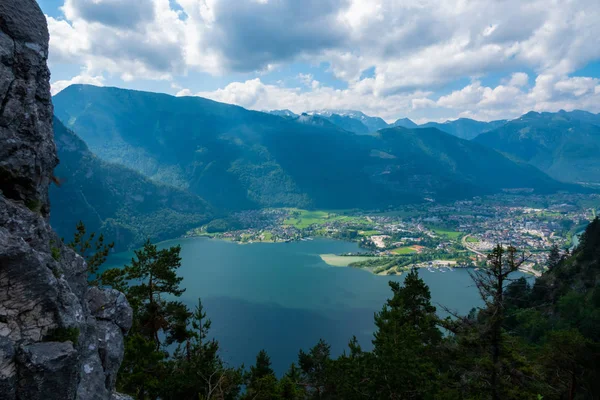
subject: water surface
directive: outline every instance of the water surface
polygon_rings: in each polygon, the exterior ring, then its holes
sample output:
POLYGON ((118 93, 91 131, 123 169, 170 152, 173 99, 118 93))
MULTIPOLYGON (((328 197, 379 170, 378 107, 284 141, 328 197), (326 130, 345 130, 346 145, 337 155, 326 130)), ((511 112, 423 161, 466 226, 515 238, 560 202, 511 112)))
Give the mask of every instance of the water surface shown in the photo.
MULTIPOLYGON (((391 292, 387 283, 391 279, 402 282, 403 277, 390 277, 376 276, 364 270, 329 266, 322 261, 318 254, 353 252, 362 251, 356 243, 324 239, 286 243, 258 243, 242 245, 225 241, 203 238, 187 238, 160 243, 160 248, 181 244, 182 267, 179 272, 184 278, 182 285, 186 290, 181 299, 193 308, 200 296, 212 323, 212 333, 220 342, 223 358, 233 365, 252 364, 257 351, 264 349, 271 355, 275 371, 282 373, 295 361, 299 348, 308 349, 321 338, 331 344, 334 355, 341 354, 352 335, 356 335, 363 347, 369 349, 374 328, 373 313, 380 310, 391 292)), ((431 289, 433 301, 465 314, 475 305, 480 304, 476 291, 466 270, 457 269, 452 272, 431 272, 421 269, 420 274, 431 289)), ((113 255, 109 261, 112 266, 122 265, 130 260, 131 252, 113 255)))

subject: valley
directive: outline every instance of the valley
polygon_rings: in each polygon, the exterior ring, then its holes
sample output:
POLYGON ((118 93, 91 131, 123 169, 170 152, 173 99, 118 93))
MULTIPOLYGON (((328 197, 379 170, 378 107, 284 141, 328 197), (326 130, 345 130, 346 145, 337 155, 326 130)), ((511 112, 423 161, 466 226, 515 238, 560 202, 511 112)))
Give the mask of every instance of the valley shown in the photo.
POLYGON ((433 268, 454 267, 480 267, 485 265, 486 256, 497 243, 514 246, 528 255, 528 260, 523 269, 532 274, 538 275, 543 271, 552 245, 564 250, 571 247, 575 233, 593 219, 600 204, 600 196, 564 194, 532 196, 500 194, 445 204, 428 203, 401 207, 391 211, 329 210, 310 211, 289 208, 240 211, 225 219, 217 220, 187 232, 186 237, 203 236, 231 241, 242 244, 308 241, 321 237, 357 242, 361 251, 337 254, 325 253, 320 256, 329 265, 362 268, 379 275, 399 275, 413 267, 433 268))

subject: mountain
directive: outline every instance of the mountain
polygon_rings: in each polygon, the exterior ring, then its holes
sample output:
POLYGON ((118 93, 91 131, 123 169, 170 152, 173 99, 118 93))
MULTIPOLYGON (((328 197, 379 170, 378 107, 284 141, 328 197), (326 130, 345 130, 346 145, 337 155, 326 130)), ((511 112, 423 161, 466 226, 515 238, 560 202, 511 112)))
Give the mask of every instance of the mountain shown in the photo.
POLYGON ((352 132, 358 134, 366 134, 371 133, 369 129, 364 123, 357 119, 348 116, 344 116, 337 114, 331 114, 327 119, 334 124, 339 127, 347 131, 352 132))
POLYGON ((300 115, 298 115, 287 109, 282 109, 284 110, 276 110, 266 111, 267 113, 278 116, 286 118, 296 118, 300 115))
POLYGON ((500 120, 488 122, 478 121, 466 118, 462 118, 452 121, 447 121, 443 123, 429 122, 418 127, 421 128, 436 128, 440 130, 463 139, 471 140, 480 134, 494 129, 506 123, 506 120, 500 120))
POLYGON ((316 115, 310 115, 306 113, 302 113, 301 115, 296 118, 292 119, 296 122, 307 125, 315 126, 324 127, 331 129, 337 130, 341 127, 339 127, 327 118, 316 115))
POLYGON ((558 190, 562 185, 533 167, 511 161, 497 152, 473 142, 457 138, 433 128, 408 129, 399 127, 382 130, 377 133, 379 141, 375 144, 381 157, 393 157, 394 159, 382 164, 376 175, 390 187, 397 185, 410 185, 413 191, 420 193, 429 193, 442 199, 449 199, 456 196, 467 197, 480 193, 491 193, 501 189, 520 188, 532 188, 542 192, 558 190))
POLYGON ((60 163, 53 173, 62 181, 61 187, 52 186, 50 190, 50 198, 52 206, 51 223, 58 233, 68 240, 73 236, 77 222, 82 220, 90 232, 102 232, 111 241, 115 241, 116 249, 124 249, 139 245, 148 238, 157 241, 175 237, 208 221, 214 215, 211 207, 203 200, 197 196, 169 186, 155 183, 136 172, 122 166, 102 161, 91 153, 85 143, 54 117, 54 135, 60 163))
POLYGON ((307 113, 312 114, 318 115, 329 118, 333 115, 337 115, 341 117, 346 117, 360 122, 368 128, 368 132, 373 132, 390 127, 382 118, 368 116, 363 113, 359 111, 351 110, 319 110, 317 111, 311 111, 307 113))
POLYGON ((402 127, 411 129, 419 127, 418 126, 418 125, 408 118, 403 118, 395 121, 392 125, 392 127, 402 127))
POLYGON ((564 110, 558 110, 557 115, 574 120, 576 120, 594 125, 600 126, 600 113, 596 114, 587 111, 579 110, 575 110, 568 112, 564 110))
POLYGON ((491 149, 459 139, 435 129, 386 129, 374 135, 356 135, 341 129, 321 117, 307 115, 291 120, 197 97, 174 97, 169 95, 81 85, 73 85, 54 97, 56 115, 80 134, 95 154, 108 161, 121 163, 140 172, 155 181, 173 183, 203 198, 216 207, 229 210, 265 207, 378 208, 398 204, 422 201, 425 196, 443 199, 465 198, 472 195, 496 192, 505 188, 531 187, 537 190, 555 190, 561 186, 532 167, 515 163, 491 149))
POLYGON ((304 113, 298 115, 286 109, 287 110, 276 110, 268 111, 267 113, 290 119, 296 119, 300 122, 304 123, 325 125, 323 121, 327 121, 346 131, 361 134, 365 134, 369 133, 369 129, 360 121, 347 116, 343 116, 336 114, 326 115, 310 113, 304 113))
POLYGON ((585 182, 600 183, 600 126, 585 121, 594 120, 588 115, 580 112, 568 113, 563 111, 556 113, 545 113, 530 112, 517 119, 510 121, 501 127, 478 136, 475 141, 504 153, 515 159, 523 161, 535 166, 556 179, 567 182, 585 182))

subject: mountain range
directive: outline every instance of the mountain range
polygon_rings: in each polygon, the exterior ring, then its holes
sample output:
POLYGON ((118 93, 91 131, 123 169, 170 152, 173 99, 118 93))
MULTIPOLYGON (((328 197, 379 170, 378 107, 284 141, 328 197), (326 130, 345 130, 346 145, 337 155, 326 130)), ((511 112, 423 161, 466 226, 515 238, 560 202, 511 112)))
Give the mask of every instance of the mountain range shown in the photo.
POLYGON ((99 158, 131 168, 155 182, 171 185, 200 197, 221 211, 265 207, 376 208, 421 201, 425 198, 447 200, 500 191, 504 189, 528 187, 540 191, 556 190, 565 187, 534 168, 506 157, 478 143, 466 141, 432 128, 418 129, 388 128, 369 135, 357 135, 340 128, 319 115, 302 115, 295 119, 281 117, 196 97, 180 97, 112 88, 74 85, 54 96, 55 112, 58 118, 79 135, 99 158))
POLYGON ((600 183, 600 115, 577 110, 572 112, 567 112, 562 110, 557 113, 544 113, 530 112, 517 119, 508 122, 498 128, 482 134, 475 138, 474 141, 499 151, 516 160, 526 162, 538 168, 558 180, 570 182, 600 183))
MULTIPOLYGON (((508 121, 500 120, 488 122, 478 121, 466 118, 462 118, 455 120, 442 123, 434 122, 429 122, 419 125, 408 118, 402 118, 397 120, 393 123, 389 124, 379 117, 371 117, 359 111, 349 110, 320 110, 318 111, 310 111, 304 114, 321 117, 336 125, 344 130, 358 134, 367 134, 375 132, 381 129, 396 127, 402 127, 411 129, 424 128, 436 128, 442 131, 463 139, 472 139, 480 134, 494 129, 502 125, 508 121)), ((301 117, 289 110, 273 110, 268 113, 282 117, 292 119, 296 119, 301 117)))
POLYGON ((102 232, 109 241, 114 241, 116 249, 122 250, 132 246, 141 245, 148 237, 155 242, 175 237, 212 219, 215 214, 211 206, 202 199, 188 192, 167 185, 154 183, 139 173, 117 164, 106 162, 93 155, 83 141, 74 133, 65 127, 58 119, 54 118, 54 136, 60 163, 53 173, 61 182, 60 187, 50 186, 50 200, 52 204, 51 223, 57 232, 68 241, 72 238, 78 221, 83 221, 89 232, 102 232))

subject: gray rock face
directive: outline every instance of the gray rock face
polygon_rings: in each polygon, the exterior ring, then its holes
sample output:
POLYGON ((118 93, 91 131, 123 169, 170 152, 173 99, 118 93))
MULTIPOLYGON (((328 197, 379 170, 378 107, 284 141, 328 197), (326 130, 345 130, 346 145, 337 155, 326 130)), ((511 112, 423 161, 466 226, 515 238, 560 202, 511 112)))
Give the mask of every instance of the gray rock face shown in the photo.
POLYGON ((47 62, 48 48, 48 33, 45 19, 35 0, 0 0, 0 399, 14 400, 29 399, 90 399, 107 400, 112 398, 116 375, 122 360, 124 336, 131 325, 132 312, 124 296, 117 291, 88 288, 85 260, 61 242, 48 223, 49 212, 48 189, 57 160, 52 127, 52 110, 47 62))
POLYGON ((71 342, 60 343, 56 342, 43 342, 24 346, 20 348, 17 358, 19 365, 17 394, 19 398, 35 400, 43 400, 49 397, 70 400, 75 398, 77 383, 77 353, 71 342))

